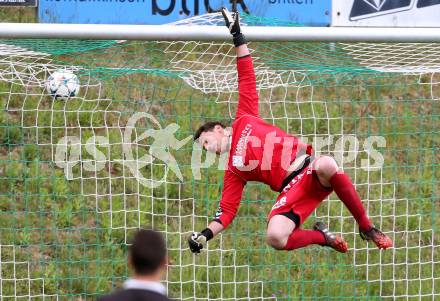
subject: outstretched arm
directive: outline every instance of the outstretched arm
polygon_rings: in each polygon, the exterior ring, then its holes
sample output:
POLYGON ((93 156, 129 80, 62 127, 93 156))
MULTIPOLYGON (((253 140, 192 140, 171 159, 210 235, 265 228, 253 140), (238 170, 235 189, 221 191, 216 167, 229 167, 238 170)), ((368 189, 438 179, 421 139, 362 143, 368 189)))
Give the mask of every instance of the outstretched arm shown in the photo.
POLYGON ((219 208, 214 217, 214 220, 209 224, 207 228, 200 232, 193 233, 188 239, 189 247, 193 253, 199 253, 206 243, 208 241, 230 225, 234 219, 241 201, 243 190, 246 183, 245 181, 235 174, 228 170, 225 172, 223 190, 219 208))
POLYGON ((239 58, 244 57, 250 55, 250 52, 247 46, 247 44, 243 44, 235 48, 236 54, 238 59, 239 58))
POLYGON ((253 62, 248 50, 247 45, 242 45, 236 48, 237 58, 238 86, 239 98, 238 102, 238 106, 235 119, 245 115, 250 115, 254 116, 259 117, 259 98, 257 90, 253 62))
POLYGON ((252 58, 250 56, 250 52, 247 46, 246 40, 240 28, 239 12, 231 13, 225 8, 223 8, 222 13, 224 17, 226 25, 233 37, 237 59, 238 83, 239 97, 239 101, 236 116, 236 118, 246 115, 259 116, 258 103, 258 94, 256 88, 256 82, 252 58))

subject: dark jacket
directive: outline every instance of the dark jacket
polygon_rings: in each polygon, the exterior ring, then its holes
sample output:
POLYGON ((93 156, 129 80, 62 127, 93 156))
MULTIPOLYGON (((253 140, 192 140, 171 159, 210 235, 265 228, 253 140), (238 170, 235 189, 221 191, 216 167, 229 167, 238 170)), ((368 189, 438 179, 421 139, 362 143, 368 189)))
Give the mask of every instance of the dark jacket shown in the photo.
POLYGON ((98 298, 98 301, 167 301, 172 300, 167 297, 157 292, 141 289, 126 289, 117 291, 109 295, 98 298))

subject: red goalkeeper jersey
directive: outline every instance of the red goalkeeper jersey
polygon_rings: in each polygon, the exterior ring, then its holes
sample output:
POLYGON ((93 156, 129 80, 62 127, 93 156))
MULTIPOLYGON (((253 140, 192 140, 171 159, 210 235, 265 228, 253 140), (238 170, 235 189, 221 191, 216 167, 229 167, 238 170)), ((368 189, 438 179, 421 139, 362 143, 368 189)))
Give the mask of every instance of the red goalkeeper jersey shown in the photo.
POLYGON ((306 145, 297 138, 286 133, 280 129, 264 121, 259 115, 257 90, 252 58, 247 56, 237 59, 239 99, 238 108, 232 127, 232 135, 228 163, 224 176, 223 190, 219 208, 214 218, 226 228, 233 221, 242 198, 242 194, 244 187, 248 181, 256 181, 269 185, 273 191, 280 191, 283 181, 287 175, 287 170, 296 157, 298 149, 306 149, 307 154, 311 154, 311 146, 306 145))

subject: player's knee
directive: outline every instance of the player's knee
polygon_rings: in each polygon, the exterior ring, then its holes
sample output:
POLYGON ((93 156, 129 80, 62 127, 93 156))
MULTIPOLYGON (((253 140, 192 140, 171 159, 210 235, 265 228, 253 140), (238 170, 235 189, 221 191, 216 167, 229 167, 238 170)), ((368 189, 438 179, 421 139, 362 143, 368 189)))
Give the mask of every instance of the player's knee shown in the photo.
POLYGON ((266 241, 268 245, 269 245, 275 249, 279 250, 283 250, 286 245, 288 238, 289 237, 281 233, 274 231, 270 231, 270 229, 267 233, 266 237, 266 241))
POLYGON ((339 168, 336 162, 333 157, 327 156, 321 156, 315 160, 315 169, 318 175, 318 176, 322 177, 326 179, 330 179, 339 169, 339 168))

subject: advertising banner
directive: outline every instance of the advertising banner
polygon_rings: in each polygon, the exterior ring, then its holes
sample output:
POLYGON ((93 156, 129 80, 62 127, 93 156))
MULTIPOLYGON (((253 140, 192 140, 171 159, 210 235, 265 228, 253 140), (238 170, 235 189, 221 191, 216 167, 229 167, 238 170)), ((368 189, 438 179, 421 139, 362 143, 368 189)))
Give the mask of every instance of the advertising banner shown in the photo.
POLYGON ((19 6, 36 7, 37 5, 37 0, 0 0, 0 7, 5 6, 19 6))
MULTIPOLYGON (((232 1, 224 0, 40 0, 39 9, 39 21, 45 23, 86 23, 109 24, 163 24, 210 12, 218 11, 223 6, 232 9, 232 1)), ((259 17, 275 18, 310 26, 330 26, 331 10, 331 0, 266 0, 262 1, 246 0, 237 0, 237 7, 239 11, 243 11, 259 17)))
POLYGON ((390 27, 440 27, 440 0, 333 0, 332 15, 332 26, 345 26, 390 27))

